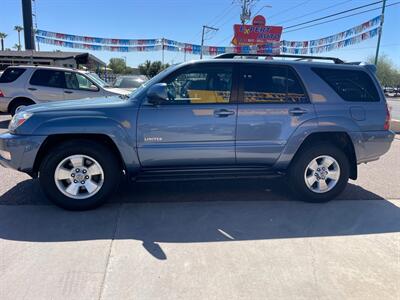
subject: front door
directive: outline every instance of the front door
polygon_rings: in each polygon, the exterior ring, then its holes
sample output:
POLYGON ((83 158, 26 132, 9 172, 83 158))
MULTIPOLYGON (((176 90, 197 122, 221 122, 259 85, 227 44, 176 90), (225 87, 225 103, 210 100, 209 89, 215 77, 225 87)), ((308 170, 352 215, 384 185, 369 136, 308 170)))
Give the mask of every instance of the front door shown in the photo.
POLYGON ((290 137, 297 127, 308 120, 315 118, 314 106, 310 103, 304 88, 298 76, 292 68, 282 65, 275 65, 267 63, 241 64, 240 79, 241 86, 239 94, 236 153, 238 164, 270 166, 276 162, 290 137))
POLYGON ((79 73, 71 71, 65 71, 65 82, 64 97, 66 100, 70 100, 87 98, 100 97, 101 95, 100 89, 90 80, 85 76, 79 73))
POLYGON ((235 135, 237 108, 233 91, 233 85, 234 71, 231 63, 211 64, 204 63, 183 67, 170 75, 162 81, 168 84, 169 100, 162 104, 157 106, 149 104, 144 100, 139 111, 137 132, 137 142, 139 158, 143 167, 185 167, 229 165, 235 164, 235 135))

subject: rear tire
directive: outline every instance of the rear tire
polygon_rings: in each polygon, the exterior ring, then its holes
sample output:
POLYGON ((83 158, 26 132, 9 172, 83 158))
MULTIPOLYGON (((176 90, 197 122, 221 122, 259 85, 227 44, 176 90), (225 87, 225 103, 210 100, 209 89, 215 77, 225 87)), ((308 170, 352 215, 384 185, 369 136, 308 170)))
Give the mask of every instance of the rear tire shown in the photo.
POLYGON ((299 199, 306 202, 319 203, 330 201, 341 193, 345 188, 349 178, 349 173, 350 165, 349 160, 343 150, 339 149, 335 145, 327 143, 321 143, 314 145, 305 147, 295 157, 289 171, 289 181, 294 199, 299 199))
POLYGON ((57 205, 68 210, 86 210, 95 208, 103 204, 107 199, 111 195, 115 192, 120 182, 122 171, 119 161, 115 155, 103 144, 91 141, 81 140, 72 140, 64 143, 56 147, 51 149, 44 159, 40 167, 39 174, 40 183, 43 190, 47 197, 57 205))

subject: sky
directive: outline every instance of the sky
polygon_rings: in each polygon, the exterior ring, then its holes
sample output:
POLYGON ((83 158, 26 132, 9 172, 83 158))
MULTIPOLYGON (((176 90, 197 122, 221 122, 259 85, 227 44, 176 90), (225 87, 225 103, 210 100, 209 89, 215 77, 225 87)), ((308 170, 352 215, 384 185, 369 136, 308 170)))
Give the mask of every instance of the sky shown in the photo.
MULTIPOLYGON (((38 29, 78 35, 112 38, 138 39, 143 38, 166 38, 184 42, 200 44, 202 25, 207 25, 219 28, 217 32, 206 34, 205 45, 220 46, 229 46, 233 33, 233 24, 240 23, 240 6, 236 0, 81 0, 34 0, 36 11, 38 29)), ((252 11, 253 15, 257 12, 265 16, 268 25, 280 25, 286 27, 355 7, 375 2, 375 0, 258 0, 252 11)), ((345 30, 360 24, 380 14, 381 3, 358 11, 374 8, 380 8, 373 11, 328 23, 287 33, 283 33, 282 40, 307 40, 325 37, 345 30)), ((386 8, 385 19, 380 53, 387 55, 400 69, 400 4, 386 8)), ((17 32, 13 30, 15 25, 22 25, 22 15, 21 0, 0 0, 0 31, 9 35, 5 40, 5 47, 12 48, 18 41, 17 32)), ((335 56, 347 61, 362 61, 375 54, 377 37, 367 41, 335 51, 323 53, 324 55, 335 56)), ((135 67, 146 60, 162 60, 162 52, 126 53, 94 51, 90 52, 106 62, 113 57, 125 58, 129 66, 135 67)), ((185 61, 184 53, 165 52, 164 61, 171 64, 185 61)), ((50 51, 55 50, 76 51, 80 50, 41 44, 39 49, 50 51)), ((185 60, 198 59, 199 55, 187 55, 185 60)), ((396 0, 387 0, 388 5, 400 1, 396 0)))

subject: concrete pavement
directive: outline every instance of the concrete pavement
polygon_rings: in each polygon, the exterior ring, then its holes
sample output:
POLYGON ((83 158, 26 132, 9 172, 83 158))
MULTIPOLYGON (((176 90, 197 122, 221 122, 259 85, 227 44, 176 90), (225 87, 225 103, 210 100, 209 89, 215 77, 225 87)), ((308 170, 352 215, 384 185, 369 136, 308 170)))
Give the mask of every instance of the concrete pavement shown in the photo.
POLYGON ((250 196, 249 201, 235 202, 228 201, 205 203, 156 203, 112 204, 95 211, 79 213, 66 212, 51 206, 0 206, 0 299, 13 299, 400 299, 400 202, 396 200, 336 201, 321 205, 316 205, 286 201, 252 201, 250 196))

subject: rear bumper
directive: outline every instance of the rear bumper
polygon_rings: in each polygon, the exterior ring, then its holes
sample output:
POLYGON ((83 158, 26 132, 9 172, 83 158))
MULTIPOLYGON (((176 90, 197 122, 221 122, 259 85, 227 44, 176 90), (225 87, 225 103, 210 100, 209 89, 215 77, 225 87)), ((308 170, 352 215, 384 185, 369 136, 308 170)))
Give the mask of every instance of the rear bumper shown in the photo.
POLYGON ((377 160, 381 156, 388 152, 393 141, 395 136, 395 133, 389 130, 387 131, 380 131, 358 132, 354 132, 351 134, 356 154, 358 164, 372 161, 377 160))
POLYGON ((21 171, 30 174, 33 168, 36 156, 39 149, 46 137, 47 136, 28 136, 14 135, 9 133, 5 133, 0 135, 0 164, 4 167, 13 169, 21 171))

